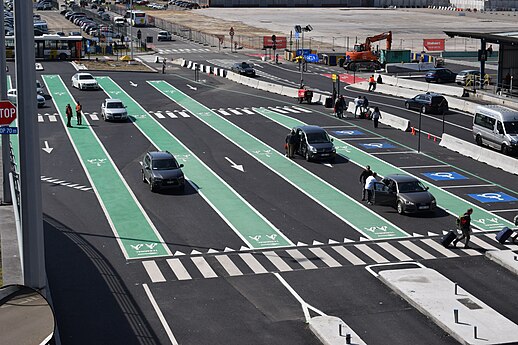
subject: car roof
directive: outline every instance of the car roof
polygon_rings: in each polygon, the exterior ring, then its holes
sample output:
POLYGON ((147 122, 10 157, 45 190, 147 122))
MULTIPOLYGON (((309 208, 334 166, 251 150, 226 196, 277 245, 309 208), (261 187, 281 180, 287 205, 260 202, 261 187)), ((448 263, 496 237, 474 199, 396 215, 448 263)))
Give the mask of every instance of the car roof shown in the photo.
POLYGON ((121 103, 123 102, 119 99, 107 98, 109 99, 105 99, 105 102, 109 103, 112 102, 121 102, 121 103))
POLYGON ((315 133, 325 131, 324 129, 318 126, 305 125, 303 126, 298 126, 294 128, 299 129, 300 129, 306 133, 315 133))
POLYGON ((423 95, 427 95, 433 97, 445 97, 442 94, 430 92, 426 92, 428 93, 424 93, 417 95, 419 96, 423 95))
POLYGON ((80 73, 76 73, 75 75, 80 76, 86 75, 93 76, 89 73, 83 72, 78 72, 80 73))
POLYGON ((167 159, 174 158, 174 157, 170 152, 166 151, 151 151, 147 154, 153 159, 167 159))
POLYGON ((400 182, 407 182, 418 181, 418 179, 412 176, 404 174, 393 174, 385 176, 385 178, 391 179, 399 183, 400 182))

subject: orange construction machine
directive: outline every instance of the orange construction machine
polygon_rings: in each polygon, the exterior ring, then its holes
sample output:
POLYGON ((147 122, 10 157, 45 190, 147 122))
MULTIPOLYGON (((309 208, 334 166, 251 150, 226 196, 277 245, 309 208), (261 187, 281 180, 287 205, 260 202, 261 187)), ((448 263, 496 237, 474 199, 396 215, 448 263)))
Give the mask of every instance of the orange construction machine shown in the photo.
POLYGON ((381 40, 386 39, 386 49, 390 51, 392 40, 392 31, 387 32, 366 38, 365 43, 359 43, 355 44, 353 51, 346 51, 346 59, 343 66, 346 70, 376 70, 381 68, 381 64, 379 61, 379 57, 372 51, 371 44, 381 40))

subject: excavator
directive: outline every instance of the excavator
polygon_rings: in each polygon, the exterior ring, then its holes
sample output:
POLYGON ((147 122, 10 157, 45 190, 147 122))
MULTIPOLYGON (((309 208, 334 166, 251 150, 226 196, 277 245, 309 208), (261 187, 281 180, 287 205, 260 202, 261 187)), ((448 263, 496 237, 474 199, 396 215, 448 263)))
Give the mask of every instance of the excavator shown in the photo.
POLYGON ((366 70, 373 71, 381 68, 381 64, 377 55, 371 50, 371 44, 381 40, 386 39, 386 49, 390 51, 392 42, 392 32, 388 31, 371 37, 367 37, 364 43, 358 43, 354 45, 353 51, 346 51, 346 59, 343 66, 346 70, 366 70))

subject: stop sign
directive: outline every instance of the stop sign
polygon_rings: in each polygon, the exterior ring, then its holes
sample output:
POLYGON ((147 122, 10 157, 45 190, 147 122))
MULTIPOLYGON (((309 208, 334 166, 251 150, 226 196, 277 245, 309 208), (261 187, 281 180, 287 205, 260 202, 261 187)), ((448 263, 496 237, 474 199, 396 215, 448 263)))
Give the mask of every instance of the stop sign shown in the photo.
POLYGON ((0 101, 0 126, 4 125, 8 125, 15 120, 17 116, 16 107, 9 101, 0 101))

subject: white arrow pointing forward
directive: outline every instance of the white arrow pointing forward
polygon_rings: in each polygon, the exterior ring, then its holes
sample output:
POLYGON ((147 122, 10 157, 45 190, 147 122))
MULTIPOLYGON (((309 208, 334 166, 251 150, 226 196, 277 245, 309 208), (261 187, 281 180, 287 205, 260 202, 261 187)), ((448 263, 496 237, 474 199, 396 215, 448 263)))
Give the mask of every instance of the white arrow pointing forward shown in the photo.
POLYGON ((185 85, 190 88, 192 90, 197 90, 197 88, 192 86, 188 84, 185 85))
POLYGON ((244 172, 244 170, 243 165, 238 165, 233 162, 230 158, 226 157, 225 158, 231 165, 231 167, 242 172, 244 172))
POLYGON ((324 165, 331 168, 333 167, 332 164, 328 163, 321 163, 324 165))
POLYGON ((130 85, 134 87, 137 87, 139 85, 135 83, 131 81, 130 81, 130 85))
POLYGON ((49 147, 48 141, 44 141, 45 147, 42 148, 42 150, 44 150, 46 152, 50 154, 52 152, 53 148, 49 147))

